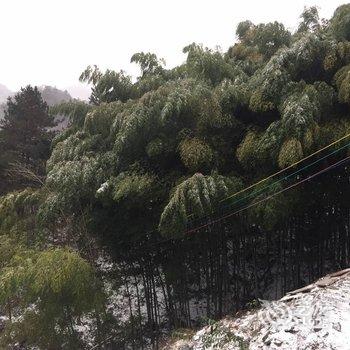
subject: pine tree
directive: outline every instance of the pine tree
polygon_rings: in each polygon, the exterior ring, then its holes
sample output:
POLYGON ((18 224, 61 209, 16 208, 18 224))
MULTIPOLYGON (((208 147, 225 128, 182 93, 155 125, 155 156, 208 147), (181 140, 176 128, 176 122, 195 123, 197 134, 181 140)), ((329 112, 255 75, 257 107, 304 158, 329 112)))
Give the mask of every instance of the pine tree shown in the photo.
POLYGON ((48 106, 43 100, 39 91, 36 87, 27 86, 14 96, 9 98, 7 102, 4 119, 0 121, 1 133, 1 137, 2 159, 6 159, 6 163, 3 167, 10 188, 18 188, 40 182, 40 177, 44 175, 45 163, 49 156, 50 152, 50 144, 54 133, 49 129, 54 125, 53 120, 48 113, 48 106))

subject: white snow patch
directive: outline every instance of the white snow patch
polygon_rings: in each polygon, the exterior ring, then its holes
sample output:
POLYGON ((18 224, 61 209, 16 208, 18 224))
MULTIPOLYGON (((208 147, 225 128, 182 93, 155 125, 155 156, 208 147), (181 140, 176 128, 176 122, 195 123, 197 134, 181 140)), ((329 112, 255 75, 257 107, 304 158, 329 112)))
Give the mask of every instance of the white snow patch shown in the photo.
POLYGON ((181 349, 194 350, 215 349, 238 350, 242 349, 257 350, 301 350, 350 350, 350 271, 342 276, 326 277, 309 286, 305 289, 289 294, 277 301, 263 302, 263 306, 259 310, 251 311, 240 317, 223 319, 215 324, 201 329, 189 342, 180 341, 167 349, 181 349))
POLYGON ((108 181, 107 181, 103 183, 96 192, 98 194, 100 194, 104 192, 108 189, 109 185, 108 181))

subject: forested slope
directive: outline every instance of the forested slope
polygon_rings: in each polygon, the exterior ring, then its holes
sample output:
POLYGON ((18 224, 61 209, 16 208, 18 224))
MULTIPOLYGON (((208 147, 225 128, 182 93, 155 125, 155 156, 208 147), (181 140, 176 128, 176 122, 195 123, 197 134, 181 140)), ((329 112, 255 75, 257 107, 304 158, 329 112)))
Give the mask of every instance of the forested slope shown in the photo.
POLYGON ((237 25, 236 42, 225 54, 194 43, 184 48, 187 58, 183 64, 172 69, 166 69, 163 60, 150 53, 135 53, 130 60, 139 65, 141 73, 135 84, 125 72, 88 67, 79 78, 93 85, 90 103, 68 101, 51 108, 51 115, 64 114, 70 117, 70 127, 53 139, 44 182, 0 197, 0 299, 6 319, 0 339, 7 346, 20 342, 26 346, 37 346, 42 349, 81 349, 89 346, 138 349, 157 344, 161 333, 180 326, 195 326, 229 312, 260 296, 280 296, 289 288, 299 286, 332 268, 349 265, 349 170, 345 165, 278 195, 271 196, 301 178, 305 179, 347 157, 349 137, 306 162, 316 164, 293 176, 294 166, 276 181, 268 180, 242 195, 228 198, 245 187, 297 162, 350 133, 350 4, 338 8, 330 20, 320 20, 316 8, 305 9, 298 30, 292 34, 280 23, 254 24, 247 20, 237 25), (211 222, 253 203, 257 204, 239 215, 211 222))

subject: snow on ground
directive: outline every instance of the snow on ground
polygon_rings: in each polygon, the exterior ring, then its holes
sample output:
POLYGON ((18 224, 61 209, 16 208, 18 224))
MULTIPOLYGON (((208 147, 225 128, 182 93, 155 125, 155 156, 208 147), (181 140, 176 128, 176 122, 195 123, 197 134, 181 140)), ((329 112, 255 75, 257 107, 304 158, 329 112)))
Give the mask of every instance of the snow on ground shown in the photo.
POLYGON ((283 350, 350 350, 350 268, 333 274, 328 275, 312 284, 296 291, 291 292, 278 301, 262 301, 261 309, 249 311, 244 315, 233 318, 226 318, 214 324, 207 326, 195 334, 190 341, 179 340, 173 345, 167 345, 166 349, 181 350, 202 350, 206 349, 241 350, 272 350, 276 349, 283 350))

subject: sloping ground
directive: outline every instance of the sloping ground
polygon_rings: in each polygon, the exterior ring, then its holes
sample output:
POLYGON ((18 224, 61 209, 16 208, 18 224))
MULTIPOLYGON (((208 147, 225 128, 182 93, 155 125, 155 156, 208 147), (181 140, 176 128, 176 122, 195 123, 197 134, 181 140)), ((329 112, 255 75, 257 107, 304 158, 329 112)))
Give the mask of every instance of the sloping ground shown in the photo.
POLYGON ((262 301, 262 308, 249 312, 242 316, 231 319, 227 318, 204 328, 195 334, 191 340, 187 341, 180 340, 165 348, 179 350, 226 349, 238 350, 245 349, 255 350, 260 349, 306 350, 333 349, 350 350, 350 268, 326 276, 312 284, 303 288, 289 293, 280 300, 273 302, 262 301))

